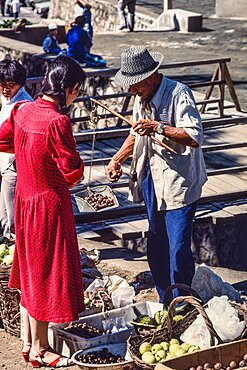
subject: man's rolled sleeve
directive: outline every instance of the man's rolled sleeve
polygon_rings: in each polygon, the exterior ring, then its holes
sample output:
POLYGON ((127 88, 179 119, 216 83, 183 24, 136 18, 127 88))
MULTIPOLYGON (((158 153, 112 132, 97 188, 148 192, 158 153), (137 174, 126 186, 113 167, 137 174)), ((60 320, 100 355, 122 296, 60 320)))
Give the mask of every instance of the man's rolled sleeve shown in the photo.
POLYGON ((190 137, 197 142, 198 145, 201 146, 204 140, 203 129, 200 115, 195 103, 193 96, 191 92, 186 90, 181 92, 178 97, 178 101, 176 115, 176 127, 182 127, 190 137))

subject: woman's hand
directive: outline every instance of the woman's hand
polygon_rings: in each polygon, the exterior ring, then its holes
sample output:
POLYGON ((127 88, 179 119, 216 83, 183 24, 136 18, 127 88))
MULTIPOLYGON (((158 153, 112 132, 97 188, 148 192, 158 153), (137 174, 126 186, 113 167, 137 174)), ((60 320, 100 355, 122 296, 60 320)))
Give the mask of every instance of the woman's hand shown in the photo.
POLYGON ((136 133, 138 133, 140 136, 149 135, 154 132, 155 132, 157 127, 159 126, 159 122, 153 120, 147 119, 141 119, 134 123, 132 127, 136 133))
POLYGON ((121 176, 122 174, 121 164, 113 159, 112 158, 108 165, 106 169, 106 173, 107 179, 111 182, 117 182, 121 176))

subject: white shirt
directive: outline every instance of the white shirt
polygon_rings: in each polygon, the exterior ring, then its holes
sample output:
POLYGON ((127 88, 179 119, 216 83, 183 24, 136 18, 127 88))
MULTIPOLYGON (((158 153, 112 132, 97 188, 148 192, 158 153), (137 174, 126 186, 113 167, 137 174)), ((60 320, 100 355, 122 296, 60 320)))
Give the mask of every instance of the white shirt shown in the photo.
MULTIPOLYGON (((10 100, 5 98, 2 94, 1 99, 2 107, 0 113, 0 127, 4 121, 10 117, 12 109, 16 103, 23 100, 27 100, 31 101, 33 100, 31 96, 27 93, 24 87, 21 87, 18 91, 10 100)), ((15 157, 14 154, 0 152, 0 170, 2 174, 3 174, 6 169, 10 167, 10 166, 14 161, 15 157)))
POLYGON ((19 12, 20 6, 20 1, 18 0, 13 0, 11 4, 12 5, 12 9, 13 13, 15 13, 19 12))
MULTIPOLYGON (((202 186, 207 181, 206 169, 201 148, 194 148, 176 143, 162 135, 154 133, 155 137, 167 144, 175 150, 177 154, 172 153, 152 141, 146 136, 141 137, 132 130, 130 131, 135 137, 135 143, 131 170, 135 169, 137 172, 138 181, 133 183, 130 180, 131 200, 138 202, 143 200, 141 188, 147 162, 149 160, 150 166, 157 202, 158 210, 166 210, 180 208, 198 200, 201 194, 202 186)), ((196 141, 200 146, 204 139, 200 115, 197 108, 191 91, 187 86, 163 76, 161 84, 151 102, 151 110, 150 117, 145 116, 145 114, 140 97, 136 96, 133 111, 133 121, 135 122, 142 118, 150 118, 155 120, 168 122, 170 126, 184 128, 188 135, 196 141)))

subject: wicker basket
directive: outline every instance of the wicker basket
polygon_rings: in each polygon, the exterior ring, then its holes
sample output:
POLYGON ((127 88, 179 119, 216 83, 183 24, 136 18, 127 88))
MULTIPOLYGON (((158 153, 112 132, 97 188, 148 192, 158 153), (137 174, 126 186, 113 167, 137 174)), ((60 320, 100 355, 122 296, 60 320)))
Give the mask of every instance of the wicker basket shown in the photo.
POLYGON ((20 315, 20 306, 19 308, 20 300, 20 295, 18 289, 9 289, 8 284, 11 268, 11 266, 7 266, 0 264, 0 314, 3 324, 5 331, 15 336, 20 337, 21 325, 20 320, 21 322, 20 315))
POLYGON ((211 345, 214 345, 214 338, 217 338, 218 342, 222 343, 221 339, 215 331, 212 324, 199 300, 190 296, 182 296, 174 299, 170 304, 168 310, 168 316, 166 322, 165 321, 166 326, 152 334, 149 334, 145 336, 131 336, 128 341, 128 349, 130 354, 136 365, 145 369, 154 369, 157 364, 149 364, 145 362, 140 359, 139 348, 140 344, 144 342, 149 342, 151 343, 165 341, 170 341, 172 338, 179 339, 180 335, 193 323, 197 316, 199 312, 202 316, 209 331, 211 339, 211 345), (175 324, 173 324, 173 319, 174 309, 177 304, 182 302, 186 302, 196 308, 186 314, 183 319, 179 321, 175 324))

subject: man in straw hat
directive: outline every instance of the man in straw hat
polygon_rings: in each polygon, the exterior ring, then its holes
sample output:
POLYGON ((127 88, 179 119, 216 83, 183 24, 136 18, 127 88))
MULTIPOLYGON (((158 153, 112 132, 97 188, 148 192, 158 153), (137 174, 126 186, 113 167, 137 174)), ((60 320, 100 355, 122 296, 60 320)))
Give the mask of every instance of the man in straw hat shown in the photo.
MULTIPOLYGON (((149 52, 143 45, 127 48, 121 55, 121 68, 115 76, 115 84, 124 88, 128 88, 135 97, 133 112, 133 124, 129 135, 118 152, 113 157, 107 166, 106 173, 108 180, 112 182, 118 181, 122 173, 121 164, 133 153, 130 175, 130 193, 134 202, 140 202, 144 200, 147 210, 149 229, 147 248, 147 256, 151 272, 161 301, 168 286, 175 283, 181 283, 190 285, 195 271, 194 261, 191 250, 192 225, 198 200, 201 194, 202 186, 206 181, 206 171, 202 151, 200 147, 204 139, 201 121, 191 90, 186 86, 176 81, 169 79, 158 72, 164 56, 158 52, 149 52), (157 139, 171 149, 166 149, 152 139, 157 139)), ((174 290, 172 295, 177 296, 180 291, 174 290)))

